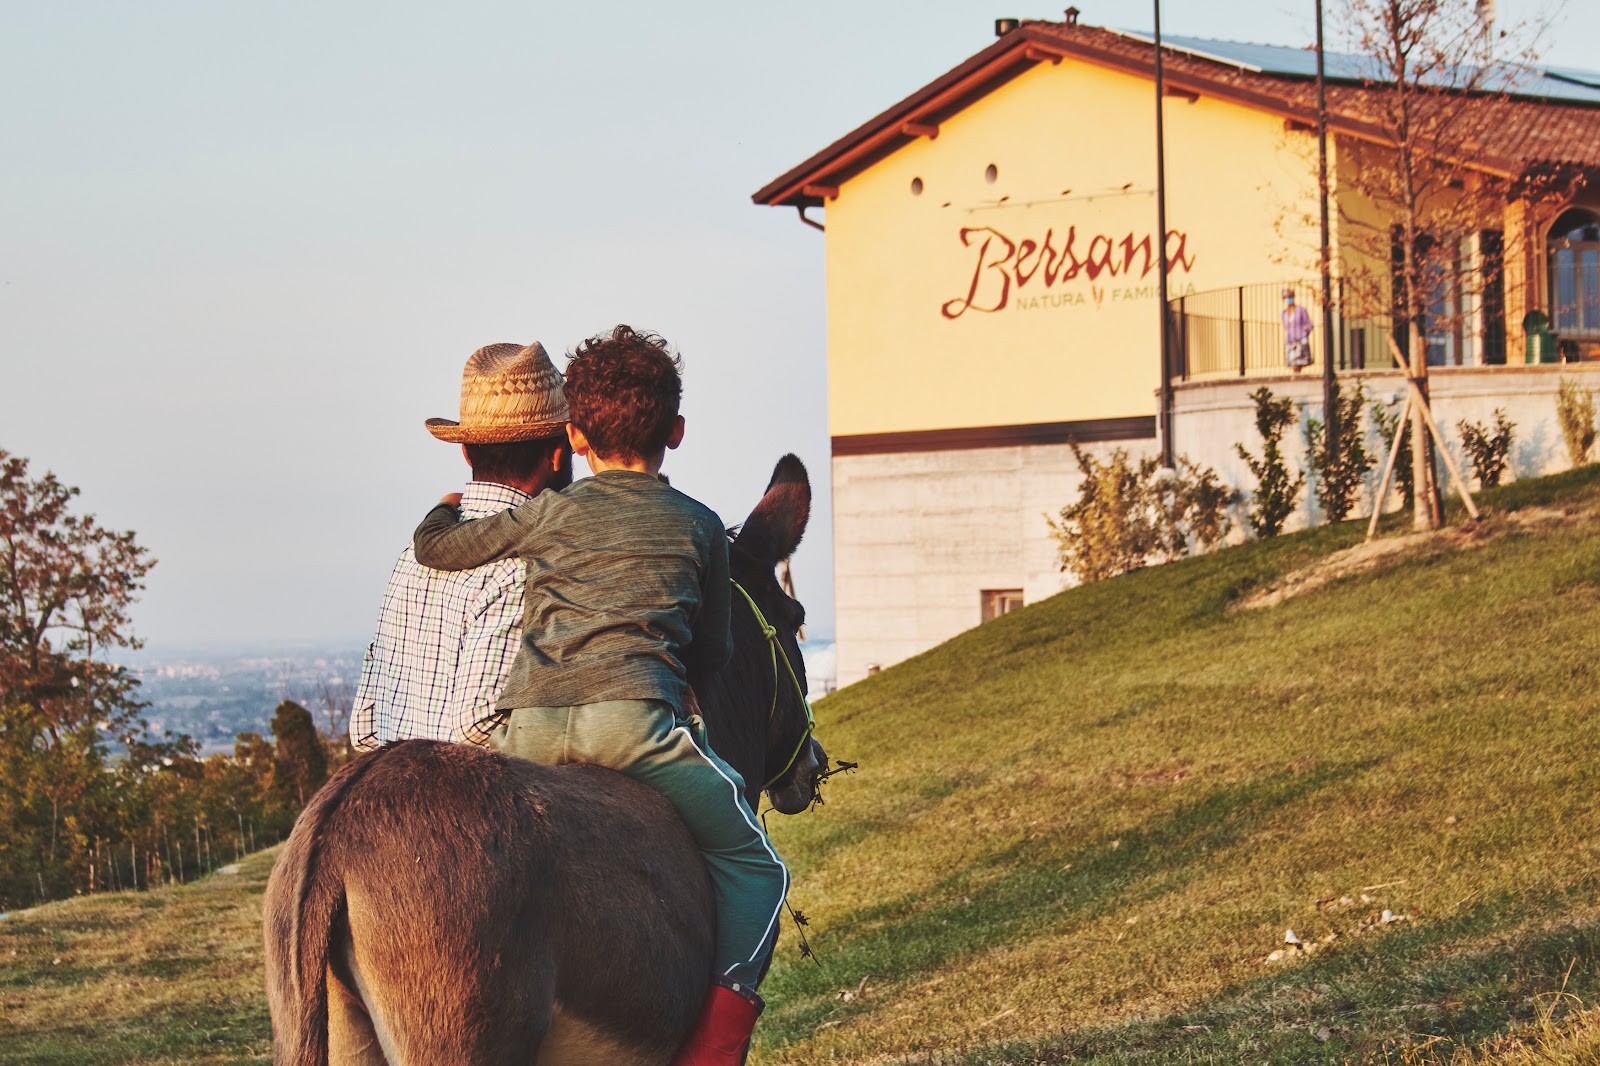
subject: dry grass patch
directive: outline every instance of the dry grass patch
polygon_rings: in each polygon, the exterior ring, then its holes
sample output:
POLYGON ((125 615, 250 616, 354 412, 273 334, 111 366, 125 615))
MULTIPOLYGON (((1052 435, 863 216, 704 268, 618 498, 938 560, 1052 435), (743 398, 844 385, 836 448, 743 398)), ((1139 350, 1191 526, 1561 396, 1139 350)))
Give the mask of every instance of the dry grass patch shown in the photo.
POLYGON ((1552 532, 1596 521, 1596 507, 1584 506, 1566 510, 1548 507, 1533 507, 1506 513, 1486 513, 1479 519, 1433 531, 1380 537, 1345 548, 1285 574, 1281 580, 1244 596, 1232 606, 1236 611, 1269 608, 1333 582, 1423 556, 1444 552, 1468 550, 1485 546, 1512 532, 1552 532))
POLYGON ((0 1061, 38 1066, 121 1063, 269 1063, 270 1035, 262 982, 259 899, 275 851, 248 857, 233 875, 219 873, 189 886, 77 898, 20 912, 0 923, 0 1061))

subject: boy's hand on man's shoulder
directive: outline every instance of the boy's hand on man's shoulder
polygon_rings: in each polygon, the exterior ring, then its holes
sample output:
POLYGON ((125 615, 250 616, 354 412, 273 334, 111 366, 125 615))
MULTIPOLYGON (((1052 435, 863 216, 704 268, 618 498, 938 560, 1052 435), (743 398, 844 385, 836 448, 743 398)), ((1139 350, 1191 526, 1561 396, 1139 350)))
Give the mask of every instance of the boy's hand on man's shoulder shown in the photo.
POLYGON ((453 492, 447 494, 440 499, 439 503, 459 510, 462 498, 462 493, 458 492, 453 492))

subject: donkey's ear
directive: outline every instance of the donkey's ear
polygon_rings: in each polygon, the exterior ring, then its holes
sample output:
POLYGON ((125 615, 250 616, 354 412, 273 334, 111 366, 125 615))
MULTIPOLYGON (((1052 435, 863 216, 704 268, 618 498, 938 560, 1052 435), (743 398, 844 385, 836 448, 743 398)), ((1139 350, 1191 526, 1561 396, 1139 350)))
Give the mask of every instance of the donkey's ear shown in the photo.
POLYGON ((791 556, 801 540, 809 518, 811 494, 807 472, 801 460, 792 453, 779 460, 765 493, 740 529, 737 539, 739 545, 756 557, 776 563, 791 556))

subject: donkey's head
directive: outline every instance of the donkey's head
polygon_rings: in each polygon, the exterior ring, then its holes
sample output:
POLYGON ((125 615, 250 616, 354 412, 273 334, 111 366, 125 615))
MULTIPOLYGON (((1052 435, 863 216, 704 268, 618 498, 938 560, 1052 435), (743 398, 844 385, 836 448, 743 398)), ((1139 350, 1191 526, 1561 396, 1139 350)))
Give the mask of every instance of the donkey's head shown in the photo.
POLYGON ((802 606, 782 590, 775 573, 776 566, 791 555, 801 539, 809 517, 811 494, 805 466, 792 454, 779 460, 767 489, 730 544, 730 576, 749 597, 733 590, 731 629, 734 647, 733 659, 699 695, 714 748, 745 777, 747 798, 754 809, 764 789, 774 809, 789 815, 807 809, 815 795, 818 776, 826 767, 826 754, 811 733, 804 668, 797 633, 805 618, 802 606))

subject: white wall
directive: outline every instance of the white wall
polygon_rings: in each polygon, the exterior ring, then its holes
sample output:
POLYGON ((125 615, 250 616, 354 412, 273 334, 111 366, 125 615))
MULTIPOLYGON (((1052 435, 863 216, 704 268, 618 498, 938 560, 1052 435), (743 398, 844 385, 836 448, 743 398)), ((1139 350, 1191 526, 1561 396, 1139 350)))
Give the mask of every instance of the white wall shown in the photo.
MULTIPOLYGON (((1046 519, 1076 497, 1082 474, 1066 444, 833 457, 837 681, 841 686, 865 677, 871 664, 887 667, 935 646, 980 623, 981 589, 1022 588, 1028 604, 1051 596, 1072 582, 1060 572, 1046 519)), ((1471 465, 1461 451, 1456 423, 1462 419, 1490 424, 1494 408, 1503 407, 1517 428, 1506 480, 1564 470, 1569 465, 1555 413, 1557 389, 1563 376, 1600 390, 1600 365, 1436 369, 1429 377, 1435 417, 1468 479, 1471 465)), ((1216 470, 1224 481, 1247 495, 1255 480, 1233 449, 1237 441, 1260 454, 1249 393, 1265 383, 1276 395, 1296 398, 1299 421, 1284 442, 1289 463, 1304 468, 1303 426, 1322 414, 1320 376, 1286 377, 1185 384, 1176 390, 1174 440, 1177 452, 1216 470)), ((1370 372, 1341 379, 1363 384, 1370 399, 1398 411, 1405 383, 1398 373, 1370 372)), ((1137 457, 1157 452, 1154 440, 1089 444, 1088 452, 1102 459, 1119 445, 1137 457)), ((1308 484, 1287 528, 1298 529, 1322 519, 1308 484)), ((1243 502, 1236 510, 1233 540, 1242 540, 1247 530, 1243 502)), ((1381 459, 1382 448, 1367 416, 1369 445, 1381 459)), ((1370 495, 1361 501, 1357 513, 1370 513, 1370 495)), ((1399 506, 1399 492, 1391 493, 1390 510, 1399 506)))
MULTIPOLYGON (((1503 408, 1516 429, 1505 480, 1557 472, 1570 466, 1555 411, 1560 379, 1570 378, 1600 391, 1600 364, 1554 365, 1432 369, 1428 379, 1433 413, 1453 456, 1475 490, 1470 462, 1462 450, 1456 423, 1464 419, 1491 427, 1495 408, 1503 408)), ((1298 406, 1298 423, 1285 437, 1283 450, 1292 467, 1305 468, 1304 428, 1309 419, 1323 419, 1321 377, 1309 375, 1256 378, 1179 385, 1174 394, 1174 447, 1200 465, 1214 467, 1223 481, 1248 494, 1256 480, 1233 448, 1240 441, 1256 456, 1261 451, 1250 393, 1265 384, 1277 397, 1293 396, 1298 406)), ((1405 382, 1397 370, 1341 375, 1341 386, 1364 385, 1369 399, 1363 408, 1370 450, 1382 460, 1382 444, 1371 424, 1370 407, 1375 400, 1397 413, 1404 399, 1405 382)), ((1323 520, 1309 483, 1286 529, 1298 529, 1323 520)), ((1359 502, 1357 513, 1370 514, 1370 496, 1382 471, 1375 470, 1369 479, 1369 493, 1359 502)), ((1235 539, 1246 529, 1240 505, 1235 539)), ((1392 490, 1388 510, 1400 506, 1398 492, 1392 490)))
MULTIPOLYGON (((1068 445, 1033 445, 1009 447, 833 457, 837 681, 842 686, 865 677, 871 664, 887 667, 928 649, 980 623, 982 589, 1021 589, 1030 604, 1065 587, 1046 519, 1076 497, 1081 475, 1068 445)), ((1135 456, 1155 453, 1155 441, 1087 444, 1088 453, 1103 458, 1119 445, 1135 456)))

